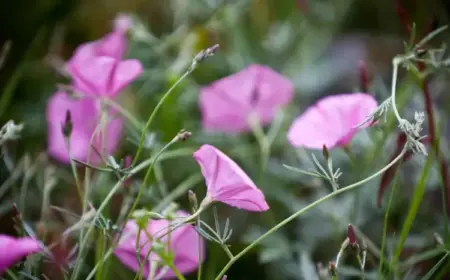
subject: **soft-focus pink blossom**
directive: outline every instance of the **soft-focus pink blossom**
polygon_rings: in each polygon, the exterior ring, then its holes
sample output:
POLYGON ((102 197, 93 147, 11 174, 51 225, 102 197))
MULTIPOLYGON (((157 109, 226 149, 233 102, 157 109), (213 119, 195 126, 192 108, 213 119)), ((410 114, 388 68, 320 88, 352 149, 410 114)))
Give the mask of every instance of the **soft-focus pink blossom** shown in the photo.
POLYGON ((29 237, 17 238, 11 236, 5 235, 0 235, 0 276, 11 266, 25 257, 31 254, 39 252, 41 248, 40 243, 34 239, 29 237))
MULTIPOLYGON (((65 92, 55 92, 48 101, 46 114, 48 129, 48 151, 51 156, 65 163, 69 163, 70 161, 66 143, 62 131, 62 124, 65 120, 67 110, 70 110, 72 119, 73 126, 70 139, 71 156, 78 160, 87 161, 91 138, 99 123, 101 118, 101 112, 100 105, 97 100, 89 98, 73 99, 65 92)), ((99 128, 92 142, 93 146, 100 152, 104 150, 109 154, 114 153, 119 143, 123 125, 122 120, 114 117, 111 111, 109 118, 103 118, 106 124, 104 129, 105 133, 104 136, 99 128), (102 143, 106 143, 104 149, 102 143)), ((96 164, 101 160, 92 148, 89 163, 96 164)))
POLYGON ((239 72, 219 80, 206 87, 202 88, 199 100, 202 117, 202 125, 207 130, 234 133, 248 131, 250 128, 248 121, 249 116, 253 113, 259 118, 260 123, 264 125, 268 124, 273 120, 277 109, 289 103, 293 96, 294 89, 292 82, 280 74, 266 66, 252 64, 239 72))
MULTIPOLYGON (((358 130, 359 129, 354 127, 363 122, 377 107, 377 102, 371 95, 363 93, 354 93, 350 94, 342 94, 325 97, 310 107, 300 116, 294 121, 289 130, 287 136, 289 142, 294 146, 315 149, 322 149, 324 145, 330 149, 336 146, 343 146, 347 145, 358 130)), ((367 124, 362 127, 369 126, 367 124)))
POLYGON ((194 157, 200 166, 207 185, 207 195, 204 201, 210 202, 219 201, 229 205, 250 211, 267 211, 269 207, 262 192, 247 175, 233 160, 216 148, 210 145, 205 144, 194 153, 194 157))
MULTIPOLYGON (((203 249, 204 248, 203 239, 200 239, 198 234, 195 230, 192 225, 187 224, 179 227, 170 233, 170 237, 166 234, 168 229, 169 224, 168 220, 151 220, 146 229, 147 234, 141 230, 139 241, 141 247, 140 251, 141 263, 150 250, 152 243, 147 237, 148 235, 166 245, 169 245, 167 240, 170 240, 170 249, 174 257, 174 265, 182 274, 186 274, 195 271, 199 264, 199 241, 201 240, 203 249)), ((139 271, 139 264, 136 257, 136 244, 139 228, 134 220, 129 220, 126 225, 120 241, 114 252, 116 256, 122 263, 135 272, 139 271)), ((151 261, 157 262, 160 258, 153 249, 149 256, 148 262, 143 269, 143 274, 147 279, 150 269, 151 261)), ((156 271, 156 275, 161 274, 159 279, 168 279, 175 278, 175 275, 171 269, 166 270, 160 267, 156 271)), ((183 211, 176 211, 176 217, 186 217, 190 215, 183 211)), ((173 220, 170 224, 175 224, 178 220, 173 220)), ((203 250, 201 259, 204 259, 204 252, 203 250)))
POLYGON ((118 14, 114 20, 114 31, 119 32, 125 33, 131 28, 133 24, 133 20, 132 19, 129 15, 121 13, 119 14, 118 14))
POLYGON ((127 36, 127 32, 131 25, 131 19, 125 15, 119 15, 114 21, 114 30, 98 40, 81 44, 75 51, 73 56, 68 62, 69 68, 83 60, 89 59, 93 57, 104 56, 119 59, 123 58, 127 49, 128 41, 127 36))
POLYGON ((76 64, 71 65, 70 71, 73 79, 73 86, 75 91, 91 95, 115 97, 117 94, 127 86, 143 72, 143 69, 141 63, 135 59, 120 61, 110 57, 103 56, 101 57, 94 57, 88 60, 83 60, 76 64))

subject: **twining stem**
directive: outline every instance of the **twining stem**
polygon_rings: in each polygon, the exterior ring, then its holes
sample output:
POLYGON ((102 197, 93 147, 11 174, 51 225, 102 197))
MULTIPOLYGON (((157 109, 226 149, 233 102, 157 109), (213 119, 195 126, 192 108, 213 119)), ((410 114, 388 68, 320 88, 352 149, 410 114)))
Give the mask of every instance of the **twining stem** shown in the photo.
POLYGON ((143 190, 148 180, 153 169, 153 167, 158 158, 169 148, 180 140, 179 135, 177 135, 158 152, 155 157, 155 160, 151 162, 151 163, 147 170, 146 174, 142 183, 139 189, 138 195, 137 196, 131 208, 130 209, 126 219, 127 220, 130 218, 137 206, 139 202, 143 192, 143 190))
POLYGON ((220 280, 234 263, 243 256, 249 251, 263 240, 287 224, 295 219, 302 214, 308 211, 318 205, 344 192, 346 192, 355 188, 375 178, 387 170, 397 162, 402 159, 403 156, 407 150, 407 147, 405 146, 400 154, 387 165, 372 175, 364 179, 335 191, 317 200, 305 207, 301 209, 279 223, 274 227, 268 231, 246 247, 238 254, 231 259, 229 261, 215 279, 216 280, 220 280))
MULTIPOLYGON (((146 166, 149 165, 147 172, 146 178, 148 178, 154 164, 165 150, 169 148, 173 144, 178 141, 178 135, 174 139, 161 149, 155 157, 142 163, 131 170, 129 173, 122 177, 120 179, 113 187, 101 204, 92 220, 94 222, 98 219, 102 212, 105 208, 114 195, 122 186, 123 182, 146 166), (173 141, 176 139, 177 141, 173 141)), ((85 235, 80 240, 80 251, 79 255, 78 260, 80 260, 82 256, 81 255, 89 237, 94 227, 90 226, 85 235)), ((128 219, 136 207, 142 193, 142 189, 146 182, 146 180, 144 180, 137 197, 128 215, 128 219)), ((72 277, 76 277, 79 269, 75 269, 75 272, 72 277)), ((79 267, 79 265, 76 266, 79 267)))
POLYGON ((102 98, 102 102, 107 105, 116 110, 127 119, 128 119, 133 126, 139 131, 142 131, 144 128, 140 121, 137 120, 129 111, 124 108, 119 104, 113 100, 109 98, 102 98))
POLYGON ((131 166, 134 166, 137 162, 138 160, 143 147, 144 141, 146 137, 147 130, 148 130, 156 115, 162 105, 171 94, 178 85, 190 74, 195 70, 195 67, 189 67, 185 72, 169 89, 163 96, 159 101, 153 110, 145 125, 143 130, 141 136, 137 152, 136 153, 131 166))

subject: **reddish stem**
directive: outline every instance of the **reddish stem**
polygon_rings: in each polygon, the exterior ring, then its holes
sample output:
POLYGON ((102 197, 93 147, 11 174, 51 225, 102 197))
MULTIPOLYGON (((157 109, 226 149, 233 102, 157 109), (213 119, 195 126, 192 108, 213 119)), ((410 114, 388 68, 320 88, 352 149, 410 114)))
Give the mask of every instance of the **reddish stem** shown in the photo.
MULTIPOLYGON (((422 90, 424 97, 425 105, 425 109, 427 114, 429 135, 439 161, 440 167, 441 176, 443 181, 446 206, 447 210, 447 215, 449 214, 450 206, 450 193, 449 191, 450 187, 449 183, 448 166, 440 151, 440 148, 437 144, 436 134, 435 119, 434 109, 433 105, 430 91, 429 86, 429 78, 425 77, 422 82, 422 90)), ((427 68, 423 62, 419 62, 418 67, 420 71, 423 71, 427 68)))

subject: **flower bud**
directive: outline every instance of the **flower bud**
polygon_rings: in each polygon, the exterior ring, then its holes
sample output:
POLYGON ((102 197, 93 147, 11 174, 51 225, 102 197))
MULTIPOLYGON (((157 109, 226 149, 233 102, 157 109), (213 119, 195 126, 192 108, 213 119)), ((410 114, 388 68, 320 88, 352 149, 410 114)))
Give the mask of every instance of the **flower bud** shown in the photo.
POLYGON ((351 246, 356 246, 357 244, 357 240, 355 231, 352 225, 350 224, 348 224, 348 228, 347 235, 349 242, 351 246))
POLYGON ((62 127, 62 132, 65 137, 68 138, 70 137, 73 127, 73 124, 70 110, 67 110, 66 112, 64 124, 63 122, 62 127))
POLYGON ((367 64, 364 60, 360 60, 358 64, 359 74, 360 84, 360 88, 362 92, 368 92, 369 85, 368 74, 367 64))
POLYGON ((325 159, 326 160, 328 161, 329 157, 329 152, 325 144, 324 144, 322 148, 322 152, 325 159))
POLYGON ((330 262, 329 265, 329 269, 332 275, 332 276, 336 276, 337 274, 337 270, 334 262, 330 262))
POLYGON ((188 196, 190 204, 194 212, 197 211, 198 207, 198 201, 195 193, 191 190, 188 191, 188 196))
POLYGON ((192 133, 183 129, 184 130, 182 130, 178 133, 178 137, 180 141, 185 141, 189 139, 191 137, 192 133))

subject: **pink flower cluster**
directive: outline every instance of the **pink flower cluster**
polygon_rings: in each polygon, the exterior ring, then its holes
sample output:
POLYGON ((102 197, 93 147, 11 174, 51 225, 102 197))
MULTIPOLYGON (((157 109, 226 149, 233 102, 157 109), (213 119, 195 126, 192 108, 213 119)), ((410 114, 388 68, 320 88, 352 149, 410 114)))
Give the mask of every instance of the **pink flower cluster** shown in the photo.
MULTIPOLYGON (((202 118, 203 128, 208 131, 220 131, 226 133, 234 133, 245 132, 249 130, 248 117, 254 113, 260 120, 261 124, 266 125, 272 122, 278 109, 290 103, 293 97, 294 88, 292 82, 268 67, 259 65, 251 65, 237 73, 221 79, 206 87, 202 88, 199 101, 202 118)), ((347 145, 358 130, 356 126, 365 120, 377 108, 377 102, 371 95, 364 93, 353 93, 351 94, 341 94, 325 97, 309 108, 293 122, 287 134, 288 141, 294 146, 316 149, 321 149, 325 144, 329 149, 347 145)))
POLYGON ((141 74, 143 70, 141 63, 134 59, 124 59, 127 46, 127 31, 130 25, 130 19, 125 16, 121 16, 116 19, 113 31, 97 41, 85 43, 79 46, 67 63, 66 67, 72 78, 72 88, 75 94, 82 95, 75 98, 63 91, 57 91, 50 98, 47 105, 48 143, 48 151, 51 156, 65 163, 70 163, 70 157, 83 161, 89 161, 93 163, 97 163, 101 160, 94 151, 88 160, 88 153, 91 143, 99 152, 113 153, 118 146, 123 126, 122 120, 116 116, 116 112, 102 108, 100 98, 113 98, 141 74), (72 127, 69 140, 70 154, 61 128, 65 120, 68 110, 72 119, 72 127))
MULTIPOLYGON (((81 98, 74 99, 65 92, 57 91, 49 100, 47 110, 49 153, 62 162, 70 162, 70 157, 93 163, 99 162, 98 155, 88 159, 88 151, 91 143, 97 150, 112 154, 118 146, 123 124, 121 119, 116 117, 114 111, 102 108, 100 100, 104 98, 113 98, 143 72, 142 67, 138 60, 123 58, 127 47, 126 32, 129 26, 129 19, 122 17, 117 19, 114 30, 101 39, 81 45, 67 63, 67 69, 72 78, 72 86, 75 92, 83 94, 81 98), (71 115, 70 155, 68 151, 62 127, 67 118, 67 110, 71 115)), ((199 100, 203 128, 208 131, 218 131, 231 134, 244 133, 250 130, 249 117, 256 116, 262 125, 270 125, 278 111, 291 102, 294 96, 294 86, 290 80, 266 66, 258 65, 251 65, 237 73, 219 80, 201 89, 199 100)), ((203 241, 192 226, 187 224, 177 228, 167 236, 167 231, 172 222, 167 220, 151 220, 145 229, 140 229, 135 220, 129 220, 126 225, 124 232, 114 253, 121 262, 134 271, 139 271, 141 262, 145 260, 143 273, 146 278, 151 272, 156 274, 158 279, 174 278, 175 274, 173 270, 165 266, 154 247, 163 243, 169 248, 174 257, 174 266, 183 274, 194 271, 203 258, 204 252, 199 252, 199 245, 203 245, 203 241), (140 249, 140 261, 136 255, 137 245, 140 249)), ((328 149, 347 145, 358 130, 356 126, 367 118, 377 108, 377 103, 371 95, 363 93, 352 93, 325 97, 309 108, 293 122, 287 134, 287 139, 292 146, 319 149, 325 145, 328 149)), ((249 211, 265 211, 269 209, 263 193, 237 163, 215 147, 205 144, 192 155, 198 164, 205 179, 207 193, 200 206, 201 209, 215 202, 220 202, 249 211)), ((179 210, 176 214, 181 217, 188 217, 188 213, 179 210)))

